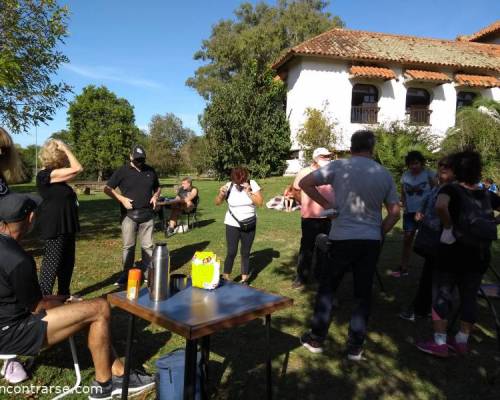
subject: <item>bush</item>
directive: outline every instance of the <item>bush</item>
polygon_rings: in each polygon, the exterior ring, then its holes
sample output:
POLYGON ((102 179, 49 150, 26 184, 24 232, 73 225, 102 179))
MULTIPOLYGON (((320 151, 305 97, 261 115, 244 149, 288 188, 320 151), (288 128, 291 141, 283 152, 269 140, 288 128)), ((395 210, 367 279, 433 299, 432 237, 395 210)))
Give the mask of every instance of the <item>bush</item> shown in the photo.
POLYGON ((436 136, 431 135, 427 129, 422 127, 412 126, 399 122, 393 122, 385 126, 381 126, 374 131, 377 137, 377 143, 375 149, 375 159, 383 165, 390 171, 394 178, 396 183, 400 181, 401 176, 406 169, 405 161, 405 157, 409 151, 417 150, 421 152, 428 161, 429 167, 433 167, 432 163, 437 159, 438 140, 436 136))
POLYGON ((471 107, 463 107, 457 112, 456 123, 456 127, 450 128, 442 144, 442 152, 449 153, 469 149, 477 151, 481 154, 483 163, 483 177, 488 177, 493 178, 495 182, 500 182, 500 103, 488 99, 478 98, 471 107))
POLYGON ((337 141, 337 137, 335 131, 335 124, 324 111, 313 108, 307 108, 305 112, 307 119, 299 131, 297 137, 298 143, 303 147, 306 162, 309 163, 312 161, 312 154, 315 148, 322 147, 333 150, 337 141))

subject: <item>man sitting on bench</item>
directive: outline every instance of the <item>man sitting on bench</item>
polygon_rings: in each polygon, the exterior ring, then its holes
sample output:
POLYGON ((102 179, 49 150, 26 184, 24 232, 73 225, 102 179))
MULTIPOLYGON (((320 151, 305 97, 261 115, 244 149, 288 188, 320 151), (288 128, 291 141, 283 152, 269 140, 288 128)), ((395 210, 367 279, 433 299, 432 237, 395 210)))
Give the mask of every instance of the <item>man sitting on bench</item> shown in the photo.
POLYGON ((187 177, 182 180, 181 185, 176 194, 176 198, 168 202, 168 203, 171 208, 171 212, 168 225, 167 231, 167 235, 171 235, 175 233, 175 230, 177 223, 178 218, 182 212, 190 212, 196 208, 198 204, 199 198, 198 193, 198 189, 192 185, 192 179, 189 177, 187 177))
MULTIPOLYGON (((36 273, 35 260, 20 246, 20 240, 31 230, 34 220, 34 212, 40 200, 34 196, 12 193, 0 198, 0 276, 0 354, 36 355, 43 349, 54 345, 82 330, 88 328, 88 344, 95 368, 95 379, 92 383, 90 399, 108 399, 120 393, 123 379, 124 367, 119 359, 114 358, 111 345, 110 318, 110 307, 105 299, 99 298, 63 304, 68 296, 56 296, 42 297, 36 273)), ((154 385, 154 379, 148 375, 134 371, 130 376, 130 393, 141 392, 154 385)))

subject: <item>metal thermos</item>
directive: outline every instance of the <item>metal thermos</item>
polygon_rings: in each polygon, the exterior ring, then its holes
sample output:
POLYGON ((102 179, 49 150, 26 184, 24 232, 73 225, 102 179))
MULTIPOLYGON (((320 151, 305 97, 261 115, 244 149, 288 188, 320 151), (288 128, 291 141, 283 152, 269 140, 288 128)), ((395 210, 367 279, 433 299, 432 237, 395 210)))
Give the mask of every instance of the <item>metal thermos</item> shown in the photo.
POLYGON ((150 300, 156 302, 164 300, 168 298, 170 294, 170 276, 169 253, 166 243, 157 243, 154 249, 151 263, 148 270, 148 285, 150 300))

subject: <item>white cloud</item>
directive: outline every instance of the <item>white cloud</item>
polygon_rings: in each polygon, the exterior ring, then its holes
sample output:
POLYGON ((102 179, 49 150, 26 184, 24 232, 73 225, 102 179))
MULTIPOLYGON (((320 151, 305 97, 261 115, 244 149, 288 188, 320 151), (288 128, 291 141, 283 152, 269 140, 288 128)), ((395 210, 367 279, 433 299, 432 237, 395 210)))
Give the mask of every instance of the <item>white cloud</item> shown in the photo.
POLYGON ((133 86, 150 89, 160 89, 165 87, 161 84, 152 80, 129 76, 125 73, 115 68, 103 66, 86 66, 74 64, 64 64, 63 68, 76 74, 85 77, 98 80, 111 81, 117 82, 133 86))

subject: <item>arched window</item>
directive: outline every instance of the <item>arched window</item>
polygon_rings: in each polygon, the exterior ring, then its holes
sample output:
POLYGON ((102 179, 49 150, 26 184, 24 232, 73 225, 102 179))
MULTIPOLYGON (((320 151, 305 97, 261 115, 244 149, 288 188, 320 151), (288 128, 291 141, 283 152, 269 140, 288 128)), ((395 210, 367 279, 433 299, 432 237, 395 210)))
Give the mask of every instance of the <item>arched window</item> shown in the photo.
POLYGON ((424 89, 418 88, 408 88, 406 96, 406 113, 409 114, 409 123, 417 125, 429 125, 430 117, 431 110, 429 110, 430 100, 430 95, 428 91, 424 89))
POLYGON ((477 94, 473 92, 469 92, 461 91, 457 93, 457 102, 456 109, 466 106, 471 106, 477 96, 477 94))
POLYGON ((378 107, 378 90, 374 85, 360 84, 354 84, 352 92, 351 115, 351 123, 360 123, 373 124, 377 123, 378 107))

